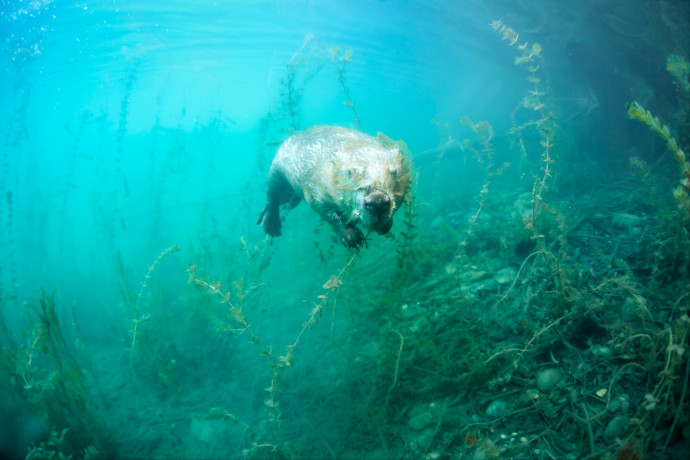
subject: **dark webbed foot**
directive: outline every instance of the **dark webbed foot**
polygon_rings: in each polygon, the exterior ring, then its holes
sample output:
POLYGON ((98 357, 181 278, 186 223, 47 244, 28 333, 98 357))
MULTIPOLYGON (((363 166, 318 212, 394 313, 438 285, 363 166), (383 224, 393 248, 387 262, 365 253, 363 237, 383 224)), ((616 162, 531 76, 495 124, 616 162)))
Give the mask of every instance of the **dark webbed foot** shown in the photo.
POLYGON ((259 215, 256 223, 264 229, 265 233, 271 236, 276 237, 281 235, 281 226, 279 205, 273 202, 268 201, 259 215))
POLYGON ((353 225, 351 226, 343 226, 341 233, 341 241, 346 248, 359 249, 362 245, 367 244, 363 234, 360 229, 353 225))
POLYGON ((281 171, 272 169, 269 176, 269 180, 266 203, 257 220, 257 224, 261 226, 268 235, 276 237, 281 235, 280 205, 293 200, 295 205, 300 201, 294 199, 294 193, 293 189, 281 171))

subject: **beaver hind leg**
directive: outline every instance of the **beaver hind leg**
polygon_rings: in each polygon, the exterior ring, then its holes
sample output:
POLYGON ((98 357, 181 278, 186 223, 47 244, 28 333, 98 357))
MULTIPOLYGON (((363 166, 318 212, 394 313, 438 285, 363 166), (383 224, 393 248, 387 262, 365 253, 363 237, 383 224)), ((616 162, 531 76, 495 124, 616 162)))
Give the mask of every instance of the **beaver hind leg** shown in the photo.
POLYGON ((289 202, 294 199, 294 191, 282 172, 273 171, 269 179, 269 184, 266 203, 257 220, 257 224, 261 226, 268 235, 275 237, 282 235, 281 234, 280 205, 289 202))
POLYGON ((271 236, 276 237, 281 235, 281 225, 279 211, 279 203, 268 200, 266 204, 260 213, 256 223, 263 228, 265 233, 271 236))

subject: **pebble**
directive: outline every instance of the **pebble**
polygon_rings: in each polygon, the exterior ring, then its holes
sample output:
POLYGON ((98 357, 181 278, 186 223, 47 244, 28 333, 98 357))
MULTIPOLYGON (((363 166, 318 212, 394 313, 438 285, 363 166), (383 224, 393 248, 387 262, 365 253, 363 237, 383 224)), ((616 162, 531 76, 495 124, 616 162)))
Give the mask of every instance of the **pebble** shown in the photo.
POLYGON ((611 349, 607 346, 596 344, 598 345, 593 345, 590 350, 594 356, 605 358, 611 357, 613 353, 611 349))
POLYGON ((554 389, 560 382, 563 376, 561 372, 556 369, 551 368, 539 371, 536 376, 536 381, 538 389, 543 392, 548 392, 554 389))
POLYGON ((609 422, 605 430, 604 435, 604 439, 611 441, 618 437, 622 436, 628 428, 630 421, 628 417, 621 415, 617 415, 609 422))
POLYGON ((409 420, 408 424, 410 428, 416 431, 420 431, 427 427, 433 423, 434 423, 434 418, 430 411, 425 411, 427 412, 422 412, 413 417, 409 420))
POLYGON ((506 414, 508 410, 506 402, 502 400, 496 400, 489 405, 486 410, 486 415, 493 417, 499 417, 506 414))
POLYGON ((493 277, 496 282, 501 285, 511 283, 515 280, 517 273, 515 269, 511 267, 507 267, 502 269, 495 273, 493 277))
POLYGON ((635 321, 640 319, 640 315, 638 311, 637 303, 633 299, 629 297, 624 303, 621 308, 620 316, 621 320, 626 321, 635 321))

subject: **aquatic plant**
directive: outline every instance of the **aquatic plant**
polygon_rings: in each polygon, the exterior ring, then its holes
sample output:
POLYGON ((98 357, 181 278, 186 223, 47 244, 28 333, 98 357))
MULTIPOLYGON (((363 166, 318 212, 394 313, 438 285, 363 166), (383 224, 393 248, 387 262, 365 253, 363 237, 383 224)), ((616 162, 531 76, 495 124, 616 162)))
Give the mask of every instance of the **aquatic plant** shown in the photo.
POLYGON ((180 250, 180 246, 171 246, 161 252, 148 269, 136 297, 133 307, 134 316, 132 330, 132 339, 129 351, 129 364, 132 366, 135 350, 135 346, 137 342, 137 335, 141 323, 147 321, 151 318, 150 314, 142 314, 140 310, 140 304, 143 298, 144 291, 149 285, 152 276, 159 262, 168 255, 180 250))
POLYGON ((687 129, 690 117, 690 64, 687 59, 675 54, 670 54, 667 58, 666 70, 674 77, 674 85, 676 89, 678 103, 673 112, 667 115, 667 119, 673 120, 674 124, 680 128, 676 134, 680 144, 687 145, 690 143, 690 130, 687 129))
POLYGON ((59 438, 53 442, 37 447, 28 454, 33 458, 42 458, 41 451, 51 451, 56 455, 66 452, 88 452, 109 455, 113 447, 107 436, 107 426, 102 417, 101 408, 94 397, 93 392, 101 387, 95 375, 82 365, 65 336, 55 305, 55 290, 49 294, 42 291, 38 304, 29 303, 28 320, 30 330, 23 338, 22 343, 12 341, 3 348, 2 371, 11 376, 12 391, 20 395, 35 408, 48 429, 54 433, 60 433, 59 438))
MULTIPOLYGON (((69 203, 72 198, 72 191, 77 188, 74 179, 75 169, 78 158, 82 155, 81 148, 82 139, 87 125, 93 117, 88 111, 84 111, 79 119, 76 129, 74 131, 68 126, 65 127, 66 131, 72 138, 72 145, 67 166, 65 177, 63 196, 60 212, 61 215, 60 222, 68 222, 66 215, 69 203)), ((59 229, 59 238, 61 255, 64 256, 65 252, 65 231, 66 225, 61 225, 59 229)))
POLYGON ((321 62, 323 51, 318 45, 315 35, 311 34, 307 34, 304 38, 302 45, 291 57, 286 64, 286 71, 285 75, 281 81, 281 90, 280 97, 276 114, 280 117, 286 117, 289 121, 289 129, 294 132, 302 128, 301 124, 300 103, 304 93, 307 84, 320 70, 322 66, 321 62))
POLYGON ((148 162, 148 171, 149 183, 148 192, 151 205, 151 210, 149 216, 149 223, 152 229, 150 233, 150 245, 153 246, 153 243, 158 241, 161 217, 161 197, 162 193, 156 187, 162 186, 165 182, 164 174, 170 170, 167 168, 162 168, 159 173, 159 159, 162 141, 163 128, 161 124, 161 95, 156 96, 156 113, 154 123, 150 130, 150 134, 151 144, 149 149, 148 162))
POLYGON ((672 154, 675 161, 679 164, 682 176, 680 183, 674 190, 673 195, 678 204, 678 208, 683 212, 685 219, 690 219, 690 163, 685 152, 679 147, 675 138, 671 136, 670 128, 664 124, 656 117, 646 110, 637 102, 627 105, 628 116, 632 119, 645 123, 650 129, 666 142, 666 146, 672 154))
POLYGON ((16 301, 17 276, 16 267, 16 247, 13 208, 18 192, 13 188, 11 177, 17 172, 14 159, 24 156, 24 142, 29 139, 29 132, 26 121, 26 114, 31 100, 32 86, 30 82, 30 76, 33 63, 40 52, 40 40, 36 43, 32 43, 22 34, 16 34, 7 38, 5 50, 11 50, 11 60, 8 68, 14 75, 14 80, 4 83, 11 90, 8 92, 11 102, 6 104, 6 108, 9 115, 3 138, 3 143, 0 152, 0 193, 6 201, 7 206, 0 206, 0 226, 5 226, 5 231, 0 234, 0 255, 7 258, 0 268, 0 281, 9 283, 8 295, 16 301))
MULTIPOLYGON (((50 438, 46 441, 41 442, 30 449, 26 456, 26 460, 71 460, 75 455, 64 453, 70 451, 64 445, 66 436, 71 428, 65 428, 59 433, 54 431, 50 433, 50 438)), ((78 458, 85 460, 94 460, 101 458, 101 454, 92 444, 83 449, 78 458)))
POLYGON ((16 291, 17 279, 15 254, 16 248, 14 239, 15 235, 13 209, 14 204, 12 191, 8 185, 8 178, 14 170, 10 163, 13 153, 19 153, 23 142, 29 137, 25 121, 25 115, 30 101, 31 87, 26 80, 27 76, 23 61, 18 65, 20 66, 13 90, 12 114, 7 127, 2 150, 0 154, 0 193, 4 193, 7 206, 0 207, 0 225, 4 225, 5 229, 2 245, 9 261, 0 268, 0 280, 2 280, 3 268, 7 270, 7 275, 12 297, 16 298, 16 291))
POLYGON ((137 76, 136 71, 136 64, 129 72, 124 81, 124 93, 120 105, 119 122, 116 136, 115 153, 115 170, 118 182, 122 184, 123 188, 123 192, 125 197, 129 196, 129 189, 127 180, 122 170, 121 161, 124 145, 124 141, 127 131, 127 126, 132 89, 137 76))
POLYGON ((265 458, 267 454, 272 457, 281 458, 280 451, 290 452, 290 444, 279 441, 280 432, 282 427, 282 413, 279 407, 278 394, 286 368, 293 366, 295 358, 294 351, 306 331, 315 325, 317 318, 328 304, 329 298, 333 297, 333 308, 335 309, 340 289, 343 283, 343 279, 348 270, 352 267, 359 252, 354 250, 349 260, 337 274, 330 277, 321 287, 326 291, 317 297, 319 301, 312 309, 307 320, 293 342, 287 346, 283 355, 276 357, 271 348, 263 347, 258 337, 253 335, 250 342, 261 349, 261 355, 265 357, 270 361, 272 372, 270 384, 265 390, 269 394, 264 403, 264 409, 263 428, 257 439, 252 442, 252 446, 242 452, 243 456, 249 458, 265 458))
MULTIPOLYGON (((395 362, 395 353, 379 360, 380 367, 394 358, 397 390, 371 399, 410 402, 404 395, 425 395, 403 418, 409 421, 407 426, 396 425, 396 433, 405 432, 407 456, 435 456, 450 452, 482 456, 520 457, 541 454, 564 456, 574 452, 595 457, 650 451, 653 433, 663 431, 665 444, 670 446, 677 435, 673 428, 682 422, 682 409, 686 396, 687 379, 682 376, 687 345, 687 315, 679 305, 688 303, 686 276, 675 286, 655 292, 618 253, 605 271, 592 272, 598 261, 566 252, 566 216, 545 201, 553 172, 553 137, 550 131, 540 133, 542 169, 532 181, 530 211, 524 223, 536 244, 502 291, 481 268, 492 267, 490 251, 482 250, 475 258, 477 267, 459 274, 450 270, 448 280, 440 276, 425 285, 423 296, 413 289, 408 294, 404 316, 391 324, 405 339, 405 356, 395 362), (667 315, 652 305, 660 295, 676 301, 668 323, 661 319, 667 315), (511 330, 511 339, 492 334, 492 323, 511 330), (550 222, 556 224, 555 238, 547 239, 550 222), (457 288, 454 282, 458 278, 472 287, 457 288), (568 431, 553 431, 553 426, 568 427, 568 431), (556 378, 547 382, 545 368, 556 378), (526 425, 534 426, 534 433, 523 431, 526 425), (475 391, 477 387, 489 388, 485 394, 475 391), (444 437, 435 436, 444 429, 444 437)), ((395 418, 383 415, 374 424, 381 432, 386 449, 393 448, 393 437, 386 437, 395 418)), ((528 144, 522 133, 535 123, 514 129, 520 147, 526 151, 528 144)), ((632 221, 613 211, 608 223, 632 221)), ((505 37, 521 47, 517 34, 511 31, 505 37)), ((471 227, 482 226, 477 217, 471 227)), ((602 203, 592 202, 594 209, 602 203)))
POLYGON ((396 238, 397 247, 396 250, 396 264, 397 270, 392 290, 397 300, 392 303, 396 312, 399 308, 401 299, 404 298, 407 288, 413 276, 412 272, 417 265, 418 261, 416 251, 414 244, 418 236, 417 216, 414 190, 412 190, 406 195, 405 204, 405 208, 403 216, 403 229, 396 238))
MULTIPOLYGON (((225 327, 221 329, 227 332, 241 332, 247 329, 249 326, 246 319, 243 314, 242 309, 235 306, 230 299, 230 291, 222 291, 220 282, 216 281, 212 284, 198 277, 196 273, 197 267, 191 264, 188 269, 189 277, 189 283, 206 289, 209 294, 219 296, 221 303, 226 305, 228 309, 227 312, 231 320, 240 327, 237 328, 225 327)), ((240 296, 242 296, 242 283, 240 279, 236 284, 240 296)))
MULTIPOLYGON (((8 263, 4 266, 9 268, 9 283, 10 289, 6 295, 16 300, 16 287, 17 283, 16 276, 15 244, 14 217, 14 208, 13 193, 8 190, 5 193, 6 206, 5 209, 6 216, 5 217, 5 231, 6 237, 5 246, 7 253, 8 263)), ((0 268, 0 275, 2 275, 2 271, 0 268)))
POLYGON ((553 158, 555 126, 553 113, 546 101, 547 94, 541 87, 542 78, 539 74, 541 62, 541 45, 534 43, 530 46, 527 41, 519 42, 519 36, 513 29, 506 26, 499 20, 491 22, 491 27, 512 47, 521 54, 515 58, 514 65, 524 67, 528 73, 527 80, 533 87, 523 99, 521 105, 513 113, 513 126, 510 132, 518 141, 522 153, 526 155, 526 144, 523 134, 526 129, 533 128, 537 130, 541 139, 539 143, 542 148, 541 159, 541 177, 535 176, 533 195, 534 199, 533 208, 533 224, 536 220, 536 215, 547 191, 553 174, 553 158), (521 124, 516 124, 516 113, 521 108, 528 109, 534 112, 539 118, 531 118, 521 124))
POLYGON ((476 160, 486 171, 486 180, 480 190, 478 198, 478 206, 477 210, 470 220, 463 240, 460 244, 460 257, 466 256, 465 249, 472 234, 473 227, 476 225, 486 202, 486 200, 496 177, 500 176, 510 164, 506 162, 497 169, 494 163, 494 151, 491 143, 494 133, 490 124, 486 121, 482 121, 475 124, 468 118, 464 116, 461 119, 461 123, 467 126, 478 136, 481 147, 480 152, 474 148, 469 140, 466 140, 463 146, 464 150, 470 152, 476 160))
POLYGON ((541 46, 536 42, 530 46, 527 41, 521 42, 517 33, 499 20, 495 20, 490 25, 509 45, 517 50, 520 54, 514 61, 515 65, 523 67, 528 71, 527 80, 532 86, 522 103, 512 114, 513 126, 510 131, 517 141, 523 157, 528 158, 528 143, 525 137, 526 129, 535 129, 539 137, 541 172, 533 174, 531 213, 523 216, 525 228, 529 230, 537 247, 536 255, 544 259, 555 276, 553 280, 564 299, 571 295, 571 284, 561 262, 566 255, 564 251, 567 243, 565 221, 564 217, 556 208, 549 206, 545 200, 545 194, 550 190, 554 172, 555 136, 557 129, 553 111, 547 101, 548 95, 540 86, 542 79, 539 74, 541 62, 541 46), (556 225, 557 248, 547 246, 545 233, 549 216, 556 225), (530 118, 522 124, 516 123, 516 114, 521 107, 537 115, 537 118, 530 118))
MULTIPOLYGON (((435 153, 434 158, 433 185, 434 195, 437 196, 442 195, 440 188, 443 183, 443 168, 440 166, 446 157, 450 156, 454 150, 462 148, 462 144, 451 135, 448 122, 441 122, 432 118, 431 124, 435 126, 437 130, 439 139, 439 145, 430 151, 435 153)), ((427 152, 421 152, 422 155, 427 152)))
POLYGON ((345 50, 341 56, 340 53, 340 48, 336 46, 329 48, 329 58, 331 62, 336 68, 341 89, 345 96, 344 105, 352 110, 354 117, 353 121, 361 131, 362 127, 361 122, 361 117, 356 110, 354 102, 351 97, 349 89, 345 82, 345 65, 353 60, 354 52, 352 49, 345 50))
POLYGON ((666 69, 675 77, 678 84, 685 93, 690 93, 690 65, 687 60, 676 54, 670 54, 667 58, 667 62, 666 69))

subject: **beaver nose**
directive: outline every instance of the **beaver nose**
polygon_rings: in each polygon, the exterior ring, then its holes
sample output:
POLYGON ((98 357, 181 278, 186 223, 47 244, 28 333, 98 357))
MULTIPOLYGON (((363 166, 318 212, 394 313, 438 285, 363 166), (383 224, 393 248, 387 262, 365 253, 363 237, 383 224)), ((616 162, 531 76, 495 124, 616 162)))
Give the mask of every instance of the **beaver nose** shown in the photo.
POLYGON ((373 191, 366 196, 365 201, 366 206, 375 214, 383 214, 388 212, 390 208, 390 200, 387 194, 380 191, 373 191))
POLYGON ((381 223, 381 224, 376 230, 378 234, 382 235, 387 233, 391 230, 393 222, 393 221, 389 219, 381 223))

